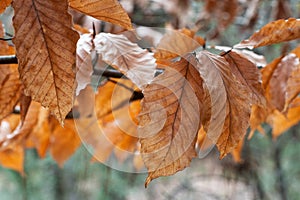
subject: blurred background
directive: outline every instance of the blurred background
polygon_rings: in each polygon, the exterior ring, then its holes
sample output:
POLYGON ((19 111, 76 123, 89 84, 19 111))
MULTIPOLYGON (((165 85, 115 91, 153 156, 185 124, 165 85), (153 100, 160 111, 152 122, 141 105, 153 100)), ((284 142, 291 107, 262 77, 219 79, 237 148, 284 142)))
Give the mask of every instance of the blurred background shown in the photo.
MULTIPOLYGON (((8 200, 12 199, 16 200, 57 199, 65 200, 94 199, 126 199, 130 200, 165 199, 246 199, 296 200, 300 198, 300 124, 296 125, 275 139, 272 136, 270 127, 264 123, 265 135, 255 132, 251 140, 246 139, 241 154, 241 161, 236 163, 230 154, 222 160, 218 160, 218 152, 214 149, 205 159, 194 159, 190 167, 170 177, 164 177, 154 180, 145 190, 144 183, 147 174, 124 173, 110 168, 98 162, 91 162, 92 155, 82 145, 65 164, 63 168, 59 167, 50 155, 41 160, 35 149, 28 149, 25 156, 24 177, 15 171, 0 166, 0 199, 8 200)), ((210 0, 120 0, 123 6, 129 14, 139 33, 144 38, 150 37, 150 46, 155 44, 155 34, 162 34, 148 27, 175 28, 173 29, 186 28, 196 30, 198 35, 206 39, 206 44, 211 46, 215 45, 232 46, 247 38, 257 30, 267 23, 281 18, 286 19, 290 17, 300 18, 300 2, 296 0, 226 0, 222 1, 210 0)), ((264 55, 268 62, 288 52, 299 44, 295 41, 255 49, 256 53, 264 55)), ((13 35, 13 29, 11 23, 12 9, 8 8, 0 19, 4 23, 8 35, 13 35)), ((96 27, 101 31, 116 33, 123 31, 120 27, 113 26, 109 23, 97 22, 96 27)), ((75 22, 83 26, 91 28, 93 19, 73 12, 75 22)))

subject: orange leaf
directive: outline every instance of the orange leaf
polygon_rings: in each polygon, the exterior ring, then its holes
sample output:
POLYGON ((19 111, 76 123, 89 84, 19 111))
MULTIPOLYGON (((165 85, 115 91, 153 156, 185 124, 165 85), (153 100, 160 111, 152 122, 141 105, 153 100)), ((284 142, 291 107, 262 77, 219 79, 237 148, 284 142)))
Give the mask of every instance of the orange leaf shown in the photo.
POLYGON ((24 173, 23 165, 24 159, 24 150, 22 146, 20 145, 16 145, 9 148, 4 150, 5 151, 0 151, 0 164, 5 167, 15 170, 22 174, 24 173))
POLYGON ((51 154, 54 160, 62 167, 67 159, 72 155, 74 154, 74 153, 80 145, 81 143, 80 139, 77 134, 76 127, 75 129, 74 121, 69 119, 65 120, 65 124, 62 128, 55 120, 54 122, 53 117, 50 121, 50 129, 51 131, 50 142, 49 146, 51 154))
POLYGON ((194 31, 187 29, 182 29, 180 30, 171 30, 166 33, 161 39, 156 49, 155 55, 154 55, 158 60, 165 59, 174 58, 178 56, 183 56, 187 53, 191 52, 204 45, 205 45, 205 40, 198 36, 196 36, 194 31))
MULTIPOLYGON (((156 77, 151 84, 148 85, 143 92, 144 96, 142 103, 142 109, 139 118, 138 136, 140 137, 141 149, 141 154, 148 171, 148 176, 145 183, 146 187, 152 179, 162 176, 171 175, 189 166, 192 158, 196 157, 195 144, 200 123, 200 107, 197 95, 201 95, 201 79, 196 69, 186 60, 182 58, 180 60, 171 64, 171 68, 166 68, 163 74, 156 77)), ((195 58, 188 56, 187 60, 192 59, 195 64, 195 58)))
MULTIPOLYGON (((232 72, 230 69, 229 63, 223 58, 205 51, 201 51, 197 56, 200 64, 199 67, 201 76, 209 89, 213 104, 211 113, 213 115, 209 124, 212 128, 207 131, 207 136, 213 141, 217 141, 217 146, 220 152, 220 158, 222 158, 234 148, 238 145, 238 143, 244 136, 249 125, 251 98, 253 94, 249 92, 244 82, 240 82, 233 70, 232 72), (219 99, 216 101, 213 99, 219 99)), ((243 74, 243 77, 248 79, 249 77, 243 74)), ((245 81, 249 83, 249 80, 245 81)))
POLYGON ((291 40, 298 39, 300 38, 300 21, 299 19, 289 18, 288 20, 284 20, 282 19, 269 23, 253 34, 249 39, 245 40, 234 46, 234 48, 250 48, 250 49, 259 47, 273 44, 291 40))
POLYGON ((279 62, 270 80, 269 85, 268 91, 270 96, 269 100, 272 105, 273 106, 280 111, 284 109, 286 97, 287 87, 287 83, 290 76, 292 72, 299 64, 299 58, 294 54, 290 53, 281 59, 280 64, 279 62))
POLYGON ((6 8, 7 7, 11 4, 12 0, 1 0, 0 5, 0 13, 2 13, 6 8))
MULTIPOLYGON (((18 65, 13 64, 9 65, 8 64, 4 64, 0 66, 0 121, 11 113, 18 101, 20 96, 21 86, 21 84, 19 80, 18 65)), ((7 55, 14 54, 14 49, 8 45, 8 43, 0 40, 0 55, 7 55)), ((0 21, 0 37, 4 37, 4 32, 2 27, 2 23, 0 21)))
POLYGON ((48 0, 50 1, 38 0, 26 0, 22 1, 13 1, 13 6, 15 13, 13 20, 15 31, 15 36, 13 40, 16 47, 19 64, 19 70, 22 81, 24 85, 24 92, 26 96, 31 96, 33 100, 40 102, 43 106, 48 107, 62 125, 65 117, 72 107, 73 101, 73 95, 75 88, 75 75, 74 68, 76 43, 78 39, 78 34, 72 30, 72 24, 71 17, 68 12, 68 7, 67 0, 62 1, 48 0))
POLYGON ((126 12, 117 0, 91 0, 87 1, 77 0, 69 0, 69 3, 70 7, 100 20, 106 21, 114 24, 119 25, 127 29, 132 29, 132 27, 130 19, 126 12))
POLYGON ((256 104, 264 106, 266 103, 265 97, 264 96, 264 92, 262 88, 261 82, 261 77, 260 73, 255 64, 254 64, 246 58, 240 54, 237 53, 233 51, 231 51, 223 56, 225 57, 225 58, 229 64, 231 71, 242 84, 245 85, 249 93, 251 94, 252 104, 256 104))

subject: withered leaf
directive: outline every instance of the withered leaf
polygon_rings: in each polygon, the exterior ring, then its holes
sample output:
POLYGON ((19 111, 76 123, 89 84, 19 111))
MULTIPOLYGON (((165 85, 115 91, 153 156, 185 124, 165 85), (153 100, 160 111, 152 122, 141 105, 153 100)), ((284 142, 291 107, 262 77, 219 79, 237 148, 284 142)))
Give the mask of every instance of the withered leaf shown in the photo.
POLYGON ((287 82, 286 95, 285 107, 284 110, 288 109, 287 108, 294 99, 299 95, 300 91, 300 64, 298 64, 298 65, 292 72, 287 82))
POLYGON ((231 71, 242 84, 245 85, 248 91, 251 95, 252 104, 257 104, 263 106, 267 103, 264 96, 264 92, 262 88, 261 81, 262 83, 260 73, 255 64, 250 61, 242 55, 241 55, 236 52, 230 51, 230 52, 224 55, 224 57, 229 64, 231 71))
POLYGON ((126 76, 140 88, 142 88, 153 80, 155 72, 156 66, 155 60, 153 54, 144 49, 140 48, 137 44, 131 42, 123 35, 118 35, 107 33, 99 33, 94 40, 96 50, 101 56, 102 60, 123 72, 126 76))
POLYGON ((290 18, 286 20, 281 19, 270 23, 269 23, 253 34, 249 39, 245 40, 234 46, 234 48, 250 48, 250 49, 259 47, 269 45, 286 41, 288 41, 300 38, 300 19, 290 18))
MULTIPOLYGON (((146 87, 143 92, 144 98, 142 101, 142 109, 139 118, 138 136, 140 137, 141 149, 141 154, 148 171, 148 176, 145 183, 145 187, 149 184, 151 180, 160 176, 164 176, 171 175, 189 166, 191 159, 197 155, 195 149, 195 144, 200 123, 200 107, 198 98, 195 94, 201 95, 202 91, 198 84, 201 84, 201 79, 196 69, 186 60, 182 58, 181 60, 173 63, 171 67, 165 69, 164 73, 156 77, 151 84, 146 87)), ((189 58, 193 58, 191 55, 189 58)))
POLYGON ((290 53, 281 59, 273 73, 269 83, 269 87, 267 91, 269 92, 270 97, 269 101, 271 104, 273 106, 280 111, 284 110, 286 96, 287 88, 287 83, 290 76, 292 72, 299 64, 299 58, 294 54, 290 53))
POLYGON ((7 7, 11 4, 12 0, 1 0, 0 5, 0 13, 2 13, 6 8, 7 7))
POLYGON ((225 101, 212 107, 220 107, 219 111, 225 110, 225 112, 217 113, 213 110, 211 112, 219 117, 219 121, 214 118, 209 122, 211 127, 217 127, 222 130, 221 134, 213 135, 215 131, 209 133, 208 131, 207 136, 210 137, 214 142, 217 138, 217 146, 220 152, 220 157, 223 158, 224 156, 235 148, 246 133, 246 131, 249 125, 250 111, 251 100, 249 90, 243 83, 239 81, 233 73, 230 69, 229 63, 223 58, 217 55, 215 55, 206 51, 202 51, 197 54, 197 58, 200 62, 199 67, 202 71, 207 73, 211 73, 211 76, 206 76, 200 72, 202 78, 205 83, 209 81, 211 82, 210 77, 219 77, 213 79, 215 87, 221 88, 225 88, 226 93, 225 95, 225 101), (224 107, 224 103, 226 103, 226 107, 224 107))
POLYGON ((78 0, 69 0, 69 3, 70 7, 81 12, 91 16, 100 20, 106 21, 114 24, 119 25, 127 29, 132 29, 131 21, 125 10, 124 10, 120 4, 117 0, 84 0, 86 1, 78 0))
POLYGON ((77 70, 76 77, 77 85, 76 92, 76 96, 78 96, 81 90, 85 88, 91 81, 91 76, 93 72, 92 59, 92 55, 91 55, 93 47, 93 37, 91 33, 86 33, 88 34, 82 34, 79 39, 77 43, 76 56, 76 64, 77 70))
MULTIPOLYGON (((19 80, 18 65, 14 64, 4 64, 0 66, 0 121, 12 112, 19 99, 20 95, 21 87, 21 83, 19 80)), ((10 55, 15 53, 13 48, 8 45, 6 41, 0 41, 0 55, 10 55)), ((4 31, 2 27, 2 23, 0 21, 0 37, 4 37, 4 31)))
POLYGON ((16 34, 13 40, 16 47, 19 64, 19 70, 21 78, 25 88, 24 91, 25 95, 31 96, 33 100, 40 102, 44 106, 49 108, 62 125, 65 117, 70 110, 73 104, 73 95, 75 88, 75 55, 76 43, 79 37, 77 33, 72 30, 72 24, 71 17, 68 12, 68 5, 67 0, 59 1, 51 0, 47 1, 41 0, 22 0, 18 1, 14 1, 12 5, 15 11, 15 15, 13 21, 16 34))

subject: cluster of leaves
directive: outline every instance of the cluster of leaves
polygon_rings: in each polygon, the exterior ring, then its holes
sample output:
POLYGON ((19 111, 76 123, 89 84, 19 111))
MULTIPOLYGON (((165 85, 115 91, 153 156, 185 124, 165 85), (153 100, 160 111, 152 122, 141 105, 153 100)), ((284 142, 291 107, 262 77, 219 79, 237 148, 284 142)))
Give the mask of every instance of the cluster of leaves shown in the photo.
MULTIPOLYGON (((74 106, 79 109, 80 119, 76 120, 77 131, 81 133, 81 137, 94 148, 94 157, 98 160, 105 161, 113 151, 121 162, 129 156, 119 149, 132 152, 139 151, 134 160, 136 168, 141 168, 143 162, 148 171, 146 186, 156 177, 171 175, 188 166, 194 157, 212 144, 216 144, 222 158, 231 152, 239 151, 249 124, 253 131, 260 128, 261 123, 268 122, 274 129, 274 136, 277 136, 300 120, 299 114, 300 70, 299 60, 300 56, 300 46, 286 55, 276 59, 261 70, 257 68, 255 58, 237 48, 255 48, 300 38, 300 21, 296 19, 280 20, 268 24, 245 40, 219 55, 200 48, 206 45, 204 39, 195 35, 194 31, 186 29, 171 31, 164 36, 152 54, 131 41, 123 35, 105 33, 95 34, 83 29, 75 31, 68 11, 69 7, 98 19, 110 22, 129 30, 133 29, 129 17, 116 0, 94 0, 90 1, 74 0, 20 0, 11 2, 15 12, 13 21, 15 32, 14 43, 19 65, 0 65, 0 120, 2 120, 0 134, 0 164, 22 172, 24 148, 35 147, 42 158, 48 150, 60 165, 77 149, 81 142, 76 132, 73 120, 64 119, 74 106), (93 72, 92 55, 95 51, 100 59, 126 75, 131 80, 118 80, 110 79, 98 89, 95 99, 89 97, 95 95, 90 85, 93 72), (142 90, 144 100, 131 100, 132 92, 142 90), (21 109, 20 116, 10 113, 19 102, 21 109), (162 74, 155 76, 157 68, 164 69, 162 74), (118 122, 114 120, 117 114, 121 118, 118 122)), ((14 49, 5 42, 1 41, 0 55, 15 54, 14 49)), ((11 1, 1 1, 0 10, 10 5, 11 1)), ((1 28, 0 37, 4 36, 1 28)))

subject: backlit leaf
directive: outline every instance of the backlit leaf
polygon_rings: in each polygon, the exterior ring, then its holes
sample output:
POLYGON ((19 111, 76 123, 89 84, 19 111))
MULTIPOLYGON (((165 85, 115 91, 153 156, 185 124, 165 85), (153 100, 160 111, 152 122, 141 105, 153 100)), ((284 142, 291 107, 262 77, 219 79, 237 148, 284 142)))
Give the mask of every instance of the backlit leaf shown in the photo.
POLYGON ((206 51, 203 51, 196 55, 198 60, 199 60, 201 68, 204 72, 213 74, 210 76, 206 76, 200 72, 201 76, 204 80, 204 82, 211 81, 209 77, 215 77, 213 80, 216 88, 225 88, 226 93, 225 96, 226 99, 220 104, 216 104, 215 107, 220 107, 219 111, 220 110, 225 110, 226 113, 215 113, 214 109, 211 114, 217 114, 220 120, 215 120, 215 118, 210 122, 210 126, 215 127, 221 128, 222 132, 221 134, 211 135, 216 133, 215 132, 207 133, 208 137, 212 138, 213 141, 217 139, 217 146, 220 152, 220 158, 223 158, 224 156, 235 148, 246 133, 246 131, 249 125, 250 112, 251 98, 251 94, 249 94, 249 90, 243 83, 239 81, 230 69, 229 63, 223 58, 217 55, 212 54, 206 51), (224 103, 226 103, 226 107, 224 107, 224 103), (202 66, 205 64, 205 67, 202 66))
POLYGON ((114 24, 122 26, 127 29, 132 29, 130 18, 117 0, 69 0, 69 3, 70 7, 74 9, 84 13, 100 20, 106 21, 114 24))
POLYGON ((11 4, 12 0, 1 0, 0 5, 0 13, 2 13, 6 8, 7 7, 11 4))
POLYGON ((122 35, 118 35, 107 33, 101 33, 96 36, 94 42, 97 53, 101 55, 102 60, 123 72, 128 78, 140 88, 142 88, 153 80, 155 72, 156 64, 154 59, 153 54, 144 49, 140 48, 137 44, 130 42, 126 37, 122 35))
POLYGON ((91 33, 87 33, 89 34, 84 34, 80 36, 80 38, 77 43, 76 56, 76 64, 77 70, 76 77, 77 85, 76 92, 76 96, 78 96, 80 91, 86 87, 91 81, 91 76, 93 72, 92 59, 91 52, 92 54, 93 44, 93 37, 91 33))
POLYGON ((249 39, 245 40, 234 46, 234 48, 250 48, 250 49, 262 46, 264 46, 291 40, 298 39, 300 38, 300 21, 299 19, 289 18, 288 20, 284 20, 282 19, 275 21, 269 23, 253 34, 249 39))
POLYGON ((71 109, 73 102, 73 95, 75 87, 75 55, 76 43, 78 39, 78 34, 72 30, 72 24, 71 17, 67 11, 68 7, 66 0, 60 1, 51 0, 47 1, 41 0, 22 0, 18 1, 14 1, 12 5, 15 11, 15 15, 13 21, 16 34, 13 40, 16 47, 19 64, 19 70, 21 78, 25 88, 24 91, 26 96, 31 96, 33 100, 40 102, 44 106, 49 108, 61 124, 67 114, 71 109))
POLYGON ((200 117, 199 119, 200 109, 199 102, 195 92, 199 95, 201 94, 200 87, 191 87, 201 83, 201 79, 196 69, 186 60, 182 58, 180 61, 172 63, 172 68, 166 68, 163 74, 157 76, 151 84, 147 86, 143 92, 144 96, 142 103, 142 109, 139 118, 138 136, 140 137, 141 149, 141 154, 148 171, 148 176, 145 183, 145 187, 149 184, 151 180, 160 176, 164 176, 171 175, 189 166, 191 159, 197 155, 195 149, 195 143, 197 138, 197 134, 200 124, 200 117))

